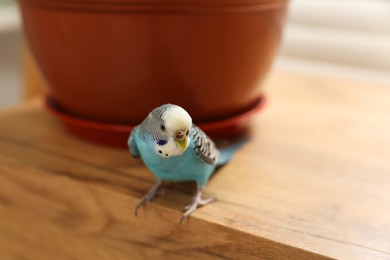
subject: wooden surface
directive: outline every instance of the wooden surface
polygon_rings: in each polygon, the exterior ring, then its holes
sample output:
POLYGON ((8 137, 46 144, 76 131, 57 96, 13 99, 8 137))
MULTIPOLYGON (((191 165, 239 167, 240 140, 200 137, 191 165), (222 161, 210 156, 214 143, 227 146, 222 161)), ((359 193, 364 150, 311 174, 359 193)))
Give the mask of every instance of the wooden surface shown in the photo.
POLYGON ((251 142, 241 150, 230 164, 223 168, 211 179, 206 192, 217 197, 218 201, 195 212, 189 220, 179 225, 180 211, 190 200, 195 187, 190 184, 170 185, 164 197, 159 197, 136 217, 133 213, 134 206, 153 183, 153 177, 140 161, 131 158, 128 151, 90 144, 67 134, 56 120, 38 104, 31 104, 15 110, 0 113, 0 259, 124 259, 153 258, 180 259, 187 257, 206 259, 313 258, 332 257, 346 259, 379 259, 390 258, 390 88, 386 86, 372 86, 348 82, 282 73, 273 73, 267 84, 267 91, 270 98, 268 106, 255 120, 251 142))

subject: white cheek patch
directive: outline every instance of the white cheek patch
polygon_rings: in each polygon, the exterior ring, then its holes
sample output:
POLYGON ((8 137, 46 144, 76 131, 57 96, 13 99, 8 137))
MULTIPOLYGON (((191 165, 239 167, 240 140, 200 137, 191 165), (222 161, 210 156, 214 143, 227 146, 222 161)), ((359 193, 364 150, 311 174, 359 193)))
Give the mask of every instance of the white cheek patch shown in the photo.
POLYGON ((176 156, 181 154, 181 150, 176 144, 173 138, 171 138, 165 145, 161 145, 155 144, 155 148, 158 155, 159 154, 161 157, 166 158, 172 156, 176 156))

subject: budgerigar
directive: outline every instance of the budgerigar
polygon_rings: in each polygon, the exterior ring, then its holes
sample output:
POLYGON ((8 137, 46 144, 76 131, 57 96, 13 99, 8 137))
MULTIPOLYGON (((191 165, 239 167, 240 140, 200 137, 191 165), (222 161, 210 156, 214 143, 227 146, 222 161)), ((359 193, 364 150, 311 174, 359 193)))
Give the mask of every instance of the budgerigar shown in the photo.
POLYGON ((155 184, 141 200, 136 207, 135 212, 136 216, 139 208, 147 202, 150 202, 158 193, 159 188, 164 180, 175 181, 195 181, 197 185, 197 191, 192 203, 184 208, 184 213, 180 221, 180 223, 199 207, 208 204, 215 200, 211 197, 202 200, 202 194, 207 183, 210 177, 218 167, 226 163, 230 160, 235 149, 228 149, 219 151, 212 140, 199 128, 192 124, 192 120, 189 114, 180 106, 170 104, 166 104, 156 108, 146 117, 142 123, 133 129, 128 140, 128 144, 131 154, 137 158, 141 157, 144 163, 152 172, 155 176, 157 180, 155 184))

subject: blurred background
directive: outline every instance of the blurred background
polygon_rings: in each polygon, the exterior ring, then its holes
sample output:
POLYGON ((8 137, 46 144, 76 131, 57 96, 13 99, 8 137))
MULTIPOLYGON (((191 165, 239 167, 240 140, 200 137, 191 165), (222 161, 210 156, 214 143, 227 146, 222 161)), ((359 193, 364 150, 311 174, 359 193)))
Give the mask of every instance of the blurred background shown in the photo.
MULTIPOLYGON (((390 0, 291 0, 289 16, 282 44, 277 58, 274 64, 273 69, 341 78, 390 85, 390 0)), ((20 19, 15 1, 9 0, 0 0, 0 110, 14 105, 21 101, 25 95, 24 90, 26 59, 24 48, 24 42, 20 19)))
POLYGON ((22 52, 23 35, 21 31, 21 26, 15 0, 0 0, 0 109, 13 105, 21 100, 22 94, 23 77, 22 68, 22 52))

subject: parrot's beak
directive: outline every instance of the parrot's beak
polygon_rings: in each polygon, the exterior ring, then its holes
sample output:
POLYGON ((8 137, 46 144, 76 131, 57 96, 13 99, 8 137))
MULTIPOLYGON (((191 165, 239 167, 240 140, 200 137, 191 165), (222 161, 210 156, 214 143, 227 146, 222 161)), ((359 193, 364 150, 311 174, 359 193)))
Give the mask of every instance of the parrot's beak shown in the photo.
POLYGON ((186 135, 184 131, 177 131, 175 134, 174 139, 176 143, 176 145, 180 148, 182 153, 186 150, 189 144, 189 137, 187 133, 186 135))
POLYGON ((187 148, 189 143, 189 139, 190 138, 186 137, 182 139, 181 140, 175 139, 175 141, 177 145, 181 150, 182 154, 187 148))

